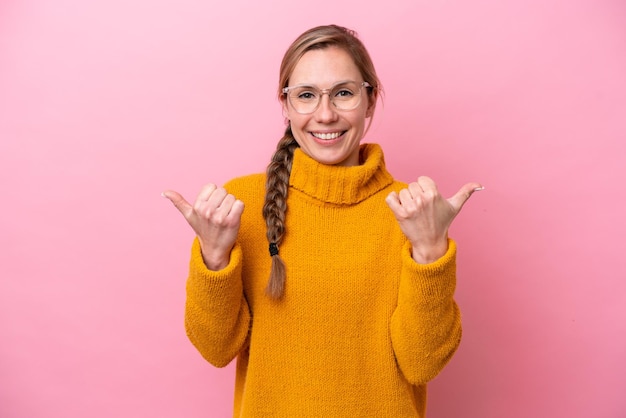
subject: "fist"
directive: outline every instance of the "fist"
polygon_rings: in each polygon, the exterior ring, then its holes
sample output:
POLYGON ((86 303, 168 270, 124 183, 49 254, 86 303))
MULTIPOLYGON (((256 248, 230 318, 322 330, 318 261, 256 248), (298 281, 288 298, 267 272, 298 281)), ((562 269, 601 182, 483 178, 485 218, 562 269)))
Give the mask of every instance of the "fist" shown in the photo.
POLYGON ((188 202, 177 192, 170 190, 163 192, 163 196, 170 200, 187 221, 197 235, 202 251, 204 262, 210 270, 218 270, 223 268, 229 263, 230 253, 236 241, 244 208, 244 204, 224 189, 213 184, 208 184, 202 188, 193 205, 188 202))
POLYGON ((439 192, 433 180, 427 177, 423 176, 398 193, 392 192, 387 196, 386 201, 397 220, 401 229, 413 247, 413 258, 419 263, 431 263, 444 255, 447 250, 448 230, 452 222, 464 204, 475 191, 483 189, 479 183, 467 183, 451 198, 445 199, 439 192))

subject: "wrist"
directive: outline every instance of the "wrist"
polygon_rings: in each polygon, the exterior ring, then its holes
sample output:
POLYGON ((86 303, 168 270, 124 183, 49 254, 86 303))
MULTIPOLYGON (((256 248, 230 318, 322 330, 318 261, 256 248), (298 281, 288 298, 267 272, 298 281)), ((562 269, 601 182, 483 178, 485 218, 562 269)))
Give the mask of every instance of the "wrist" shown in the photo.
POLYGON ((200 241, 200 246, 202 257, 204 263, 207 268, 212 271, 218 271, 224 269, 228 264, 230 260, 230 252, 226 252, 213 250, 214 251, 209 250, 207 245, 203 245, 202 241, 200 241))
POLYGON ((436 261, 445 255, 448 250, 448 240, 446 239, 444 240, 432 245, 412 245, 412 257, 415 262, 419 264, 428 264, 432 263, 436 261))

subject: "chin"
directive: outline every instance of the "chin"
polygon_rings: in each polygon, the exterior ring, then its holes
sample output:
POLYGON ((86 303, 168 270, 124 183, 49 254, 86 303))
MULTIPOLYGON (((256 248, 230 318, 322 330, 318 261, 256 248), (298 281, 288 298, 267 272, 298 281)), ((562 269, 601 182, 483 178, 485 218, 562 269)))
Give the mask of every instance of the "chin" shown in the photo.
POLYGON ((350 156, 323 156, 319 155, 321 156, 314 157, 317 161, 323 164, 328 165, 336 165, 340 166, 347 165, 355 165, 353 164, 349 164, 348 161, 350 160, 350 156))

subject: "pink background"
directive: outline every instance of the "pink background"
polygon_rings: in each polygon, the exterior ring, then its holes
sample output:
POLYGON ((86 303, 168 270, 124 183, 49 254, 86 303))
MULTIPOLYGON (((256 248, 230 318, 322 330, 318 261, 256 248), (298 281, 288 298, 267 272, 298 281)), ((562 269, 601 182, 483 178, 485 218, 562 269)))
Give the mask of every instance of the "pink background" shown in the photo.
POLYGON ((447 196, 470 179, 485 183, 487 190, 472 197, 451 231, 460 244, 458 299, 464 316, 465 336, 458 354, 430 388, 429 418, 574 417, 616 418, 626 416, 626 271, 623 260, 626 141, 626 4, 621 0, 496 0, 318 1, 313 4, 286 2, 123 0, 4 0, 0 5, 0 410, 2 418, 147 417, 227 417, 231 414, 233 367, 218 370, 203 361, 185 337, 183 326, 184 285, 192 233, 180 215, 159 195, 164 188, 175 188, 191 199, 206 181, 221 183, 234 176, 263 170, 284 126, 275 93, 279 61, 286 47, 301 31, 315 25, 334 22, 358 29, 375 61, 387 93, 366 141, 382 143, 391 173, 405 182, 424 174, 433 177, 447 196))

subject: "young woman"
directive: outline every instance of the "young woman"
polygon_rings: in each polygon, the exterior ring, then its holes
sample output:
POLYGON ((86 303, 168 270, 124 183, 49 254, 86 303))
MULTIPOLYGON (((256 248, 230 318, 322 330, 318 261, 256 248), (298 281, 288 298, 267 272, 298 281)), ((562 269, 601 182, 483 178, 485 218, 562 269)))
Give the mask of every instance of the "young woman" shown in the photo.
POLYGON ((201 190, 193 206, 175 191, 164 192, 195 230, 187 289, 186 328, 190 340, 207 360, 219 368, 237 359, 234 417, 424 417, 427 383, 437 375, 453 355, 461 340, 461 320, 454 298, 456 245, 448 236, 448 228, 466 200, 481 185, 469 182, 451 199, 443 199, 432 180, 424 176, 409 185, 394 180, 385 167, 382 149, 378 145, 361 143, 374 114, 381 87, 369 54, 353 31, 332 25, 313 28, 300 36, 286 52, 280 70, 278 96, 289 124, 265 173, 230 180, 223 188, 210 183, 201 190))

